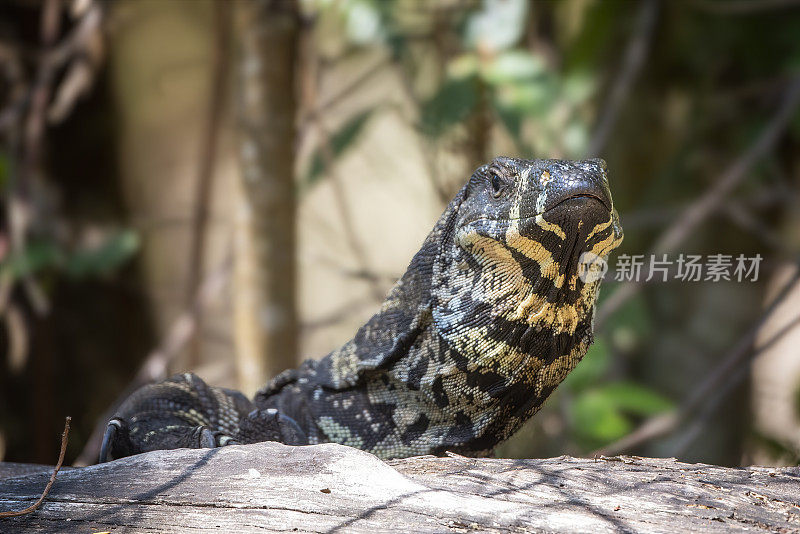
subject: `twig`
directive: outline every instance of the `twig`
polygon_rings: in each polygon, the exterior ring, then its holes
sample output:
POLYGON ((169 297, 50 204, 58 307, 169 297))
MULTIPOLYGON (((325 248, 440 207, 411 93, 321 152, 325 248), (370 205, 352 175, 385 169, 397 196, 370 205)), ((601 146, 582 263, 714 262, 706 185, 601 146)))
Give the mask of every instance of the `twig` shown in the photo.
MULTIPOLYGON (((731 164, 704 194, 693 202, 677 216, 674 224, 666 229, 657 240, 651 249, 651 254, 660 254, 673 252, 710 214, 717 210, 730 192, 745 178, 752 167, 772 149, 788 125, 800 101, 800 74, 791 80, 791 82, 777 111, 760 135, 744 154, 731 164)), ((620 286, 603 304, 598 310, 595 324, 597 329, 618 309, 641 289, 641 285, 633 282, 629 282, 620 286)))
MULTIPOLYGON (((75 28, 60 42, 56 42, 60 29, 63 4, 60 0, 49 0, 42 5, 40 21, 40 33, 44 52, 37 59, 35 79, 29 83, 19 82, 13 91, 11 101, 0 113, 0 133, 4 133, 9 139, 11 158, 10 187, 6 205, 12 251, 18 255, 24 250, 31 216, 31 182, 40 174, 45 131, 48 115, 47 110, 57 71, 70 60, 83 61, 85 55, 92 57, 90 43, 99 31, 102 15, 101 7, 93 4, 84 12, 75 28)), ((22 276, 21 285, 37 315, 47 315, 50 306, 47 296, 30 274, 22 276)), ((19 62, 13 50, 5 48, 2 53, 10 63, 11 74, 17 78, 21 77, 19 62)), ((60 105, 63 116, 71 105, 66 95, 62 95, 60 105)), ((81 95, 73 92, 74 99, 81 95)), ((84 89, 89 82, 84 79, 84 89)))
POLYGON ((197 318, 219 295, 229 279, 233 260, 233 253, 228 253, 220 266, 209 274, 200 285, 194 300, 175 320, 159 346, 150 353, 133 379, 100 419, 74 465, 88 465, 95 462, 100 448, 107 421, 112 417, 115 411, 130 394, 143 385, 166 377, 169 362, 175 358, 191 339, 197 328, 197 318))
MULTIPOLYGON (((419 149, 428 172, 429 178, 440 202, 444 206, 450 201, 453 192, 449 191, 442 182, 433 151, 434 151, 421 133, 417 132, 415 136, 419 145, 419 149)), ((393 59, 399 78, 401 87, 406 97, 414 106, 417 111, 421 109, 422 105, 419 99, 415 93, 412 81, 398 58, 393 59)), ((400 116, 402 119, 403 115, 401 112, 400 116)))
MULTIPOLYGON (((30 205, 31 183, 41 170, 41 158, 43 150, 47 104, 52 90, 51 86, 55 73, 49 61, 41 60, 37 67, 35 80, 29 90, 30 94, 29 103, 27 116, 19 118, 22 134, 21 152, 15 179, 10 189, 9 200, 10 210, 9 219, 12 250, 19 255, 24 251, 30 222, 30 205)), ((43 45, 49 52, 55 45, 59 30, 62 6, 60 0, 47 0, 42 7, 40 19, 40 31, 43 45)), ((42 316, 48 313, 49 303, 46 297, 30 274, 25 274, 22 279, 22 286, 38 315, 42 316)))
MULTIPOLYGON (((298 144, 302 142, 307 126, 314 126, 319 133, 319 149, 328 179, 332 187, 335 203, 343 224, 346 242, 357 262, 361 271, 370 273, 368 257, 358 237, 343 188, 342 181, 335 167, 335 156, 330 136, 323 117, 324 110, 333 105, 350 94, 373 77, 383 66, 386 61, 380 60, 367 69, 343 90, 323 104, 317 102, 317 83, 316 68, 319 61, 317 49, 314 42, 313 23, 309 22, 301 28, 302 51, 301 55, 302 109, 304 128, 298 132, 298 144)), ((383 300, 384 291, 376 279, 367 279, 373 299, 379 302, 383 300)))
POLYGON ((720 15, 746 15, 762 11, 800 7, 800 0, 733 0, 723 1, 693 0, 690 5, 701 10, 720 15))
MULTIPOLYGON (((368 259, 366 253, 358 239, 356 230, 344 192, 339 174, 335 171, 334 155, 330 140, 330 136, 321 119, 317 117, 316 122, 320 134, 321 152, 332 187, 336 204, 344 227, 345 235, 348 245, 356 259, 362 272, 371 272, 368 259)), ((379 302, 384 299, 385 291, 375 278, 365 280, 369 283, 373 299, 379 302)))
MULTIPOLYGON (((226 100, 229 77, 230 35, 231 24, 230 19, 230 6, 222 0, 216 0, 214 4, 215 34, 216 39, 213 47, 213 64, 210 70, 211 78, 211 93, 209 101, 208 120, 200 148, 199 166, 195 194, 189 259, 186 296, 186 305, 190 307, 200 283, 207 241, 206 237, 209 215, 209 207, 217 152, 218 134, 226 100)), ((201 323, 202 317, 198 314, 197 320, 198 324, 193 339, 186 366, 193 369, 199 362, 199 333, 202 329, 201 323)))
POLYGON ((688 430, 673 448, 670 456, 682 456, 688 448, 697 437, 713 414, 717 411, 721 404, 729 395, 749 374, 749 366, 745 365, 761 354, 769 347, 773 345, 780 339, 800 324, 800 317, 796 317, 756 350, 751 353, 750 357, 740 363, 738 368, 721 387, 715 389, 701 407, 700 413, 694 419, 688 430))
POLYGON ((712 212, 717 209, 723 200, 744 177, 753 165, 771 150, 789 123, 800 100, 800 75, 793 79, 776 114, 754 144, 749 147, 742 157, 736 160, 705 194, 686 209, 676 224, 661 236, 653 247, 655 253, 671 252, 683 241, 689 236, 696 226, 712 212))
MULTIPOLYGON (((594 452, 597 455, 615 455, 673 431, 679 423, 694 413, 699 406, 704 405, 708 396, 719 390, 729 391, 731 373, 744 363, 749 362, 790 329, 785 327, 769 341, 756 350, 752 350, 752 346, 762 326, 773 313, 781 302, 787 297, 800 278, 800 268, 783 287, 759 318, 728 354, 700 385, 692 389, 692 393, 677 410, 650 418, 628 435, 615 442, 594 452)), ((734 375, 734 380, 739 375, 734 375)))
POLYGON ((8 367, 13 374, 17 374, 21 372, 25 365, 29 351, 29 334, 23 313, 18 305, 11 302, 0 316, 4 320, 6 327, 8 339, 8 350, 7 355, 8 367))
POLYGON ((592 156, 597 155, 604 150, 617 119, 621 108, 627 97, 633 84, 642 68, 654 28, 658 10, 658 0, 646 0, 640 4, 633 33, 626 50, 621 71, 616 77, 607 101, 603 107, 601 115, 587 151, 592 156))
POLYGON ((62 433, 60 453, 57 463, 52 474, 39 499, 32 505, 22 510, 16 511, 8 511, 0 512, 0 518, 15 517, 25 515, 34 511, 40 507, 50 490, 63 463, 64 458, 68 441, 70 427, 71 417, 67 416, 65 420, 65 425, 62 433))
POLYGON ((363 86, 385 67, 387 63, 385 58, 381 58, 363 71, 343 88, 336 93, 306 112, 299 122, 312 121, 340 103, 349 97, 354 96, 355 92, 363 86))
POLYGON ((742 229, 750 233, 760 241, 776 251, 786 254, 790 252, 784 241, 779 235, 751 213, 743 203, 738 201, 733 200, 721 208, 722 213, 731 221, 742 229))

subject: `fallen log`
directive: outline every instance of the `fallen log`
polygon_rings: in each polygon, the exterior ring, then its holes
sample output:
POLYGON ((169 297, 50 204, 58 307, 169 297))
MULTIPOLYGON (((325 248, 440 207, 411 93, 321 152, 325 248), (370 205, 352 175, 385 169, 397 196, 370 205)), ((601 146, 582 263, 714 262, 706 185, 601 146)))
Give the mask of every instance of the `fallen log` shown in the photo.
MULTIPOLYGON (((659 459, 624 456, 583 459, 567 457, 523 460, 421 457, 384 462, 369 453, 336 444, 292 447, 272 442, 215 449, 158 451, 89 467, 62 470, 43 506, 27 516, 0 520, 0 532, 294 532, 462 532, 476 529, 484 531, 629 532, 717 532, 736 531, 800 532, 800 468, 729 468, 659 459)), ((23 508, 37 499, 49 476, 51 468, 0 463, 0 511, 23 508)))

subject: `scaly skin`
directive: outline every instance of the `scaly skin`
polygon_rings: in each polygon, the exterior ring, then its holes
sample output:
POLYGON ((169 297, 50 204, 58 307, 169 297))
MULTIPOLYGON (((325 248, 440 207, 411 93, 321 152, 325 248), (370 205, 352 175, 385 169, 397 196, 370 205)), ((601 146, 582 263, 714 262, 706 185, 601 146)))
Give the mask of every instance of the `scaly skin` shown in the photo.
POLYGON ((383 458, 442 453, 447 450, 470 455, 487 455, 539 410, 546 398, 583 357, 592 341, 592 320, 600 280, 579 275, 579 265, 588 258, 604 258, 622 241, 622 231, 608 188, 606 165, 602 160, 570 161, 498 158, 479 169, 453 199, 378 312, 345 345, 318 361, 307 360, 299 368, 285 371, 257 393, 252 403, 236 392, 212 388, 193 375, 180 375, 138 391, 124 404, 110 424, 100 461, 154 449, 209 446, 275 440, 290 444, 336 442, 367 450, 383 458))

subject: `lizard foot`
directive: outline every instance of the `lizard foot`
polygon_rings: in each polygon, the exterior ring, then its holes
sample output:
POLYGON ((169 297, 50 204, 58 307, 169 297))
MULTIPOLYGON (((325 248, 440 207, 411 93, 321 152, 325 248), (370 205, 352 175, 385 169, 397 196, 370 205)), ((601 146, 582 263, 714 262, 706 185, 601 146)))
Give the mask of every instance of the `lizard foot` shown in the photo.
POLYGON ((98 461, 104 463, 119 458, 152 450, 170 448, 214 448, 239 443, 235 439, 222 431, 214 430, 204 425, 192 427, 188 426, 170 426, 150 431, 148 436, 143 440, 137 438, 135 429, 132 433, 130 424, 123 418, 115 417, 109 421, 103 439, 98 461), (155 436, 157 445, 152 447, 149 442, 155 436))
POLYGON ((100 462, 159 449, 192 448, 210 448, 236 443, 234 436, 238 429, 237 422, 253 410, 253 405, 241 393, 227 389, 210 387, 198 377, 190 373, 183 373, 161 382, 147 385, 134 392, 120 407, 107 425, 99 458, 100 462))

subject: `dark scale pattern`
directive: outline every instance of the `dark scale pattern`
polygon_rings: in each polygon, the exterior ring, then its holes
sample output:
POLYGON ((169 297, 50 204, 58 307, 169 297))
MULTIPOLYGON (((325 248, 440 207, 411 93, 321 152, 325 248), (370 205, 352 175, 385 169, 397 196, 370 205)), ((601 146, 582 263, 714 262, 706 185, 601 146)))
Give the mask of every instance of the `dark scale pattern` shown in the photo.
POLYGON ((336 442, 364 449, 386 458, 453 451, 473 455, 486 455, 536 413, 546 398, 584 356, 592 340, 592 322, 599 281, 579 277, 581 263, 587 256, 604 259, 622 241, 622 230, 609 192, 606 165, 602 160, 571 161, 498 158, 477 170, 449 205, 378 312, 346 344, 319 361, 309 361, 276 377, 250 402, 237 393, 208 387, 194 375, 184 375, 141 389, 126 402, 110 425, 102 460, 157 448, 194 447, 276 440, 289 444, 336 442))

